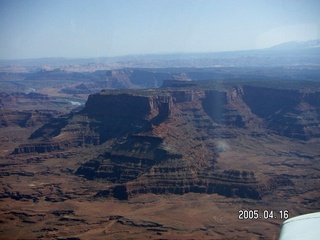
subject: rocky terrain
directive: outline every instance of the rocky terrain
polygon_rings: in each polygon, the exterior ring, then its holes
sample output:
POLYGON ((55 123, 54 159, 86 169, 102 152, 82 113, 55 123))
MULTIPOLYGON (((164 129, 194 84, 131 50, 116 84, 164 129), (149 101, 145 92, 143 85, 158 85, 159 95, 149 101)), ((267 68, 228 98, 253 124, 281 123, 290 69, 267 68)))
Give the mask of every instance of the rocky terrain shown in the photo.
MULTIPOLYGON (((320 129, 320 91, 316 88, 304 88, 267 86, 242 82, 238 84, 222 84, 216 81, 191 82, 187 81, 166 81, 161 89, 106 90, 90 95, 83 109, 64 114, 41 110, 31 112, 1 110, 1 138, 0 239, 32 239, 36 238, 55 239, 121 239, 125 238, 140 239, 277 239, 281 224, 284 219, 280 219, 279 211, 288 210, 291 217, 305 213, 319 211, 320 129), (240 209, 258 209, 261 214, 266 210, 279 214, 277 219, 238 220, 240 209), (21 134, 20 138, 13 134, 16 130, 21 134)), ((2 97, 2 106, 12 106, 18 98, 11 94, 2 97)), ((48 101, 46 95, 36 95, 42 101, 48 101)))
POLYGON ((319 180, 320 160, 319 93, 319 41, 288 43, 268 49, 229 52, 153 55, 82 59, 52 58, 16 60, 0 60, 0 239, 226 239, 278 239, 281 223, 286 219, 279 213, 285 211, 291 217, 320 210, 319 180), (260 219, 241 219, 240 210, 259 210, 260 219))

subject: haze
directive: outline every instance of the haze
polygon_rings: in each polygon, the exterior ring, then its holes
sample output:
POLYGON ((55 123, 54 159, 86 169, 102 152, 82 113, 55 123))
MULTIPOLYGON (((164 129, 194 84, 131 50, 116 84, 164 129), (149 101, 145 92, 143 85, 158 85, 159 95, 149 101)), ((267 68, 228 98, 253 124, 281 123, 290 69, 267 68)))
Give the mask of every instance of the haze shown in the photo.
POLYGON ((14 59, 52 57, 67 57, 71 58, 94 57, 104 57, 135 54, 229 51, 264 48, 288 41, 302 41, 320 38, 320 1, 276 0, 258 1, 254 0, 228 1, 182 1, 177 0, 149 1, 91 1, 58 1, 48 0, 12 1, 0 0, 0 59, 14 59))

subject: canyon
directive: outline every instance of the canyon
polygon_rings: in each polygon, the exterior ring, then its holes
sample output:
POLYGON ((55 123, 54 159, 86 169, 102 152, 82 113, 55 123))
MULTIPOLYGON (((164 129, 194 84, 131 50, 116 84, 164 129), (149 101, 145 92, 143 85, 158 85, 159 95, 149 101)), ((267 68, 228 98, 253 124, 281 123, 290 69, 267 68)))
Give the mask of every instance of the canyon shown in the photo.
MULTIPOLYGON (((9 129, 20 129, 26 136, 12 145, 4 144, 1 150, 1 235, 5 238, 24 238, 90 239, 121 239, 129 237, 133 239, 277 239, 282 219, 238 220, 240 209, 254 209, 275 211, 288 210, 291 216, 319 210, 320 132, 320 89, 318 85, 301 88, 298 82, 289 86, 240 81, 227 82, 217 81, 188 81, 181 75, 182 79, 164 81, 162 88, 130 89, 106 89, 90 95, 83 107, 67 112, 59 112, 56 108, 34 111, 32 115, 23 112, 1 111, 2 143, 6 134, 10 137, 9 129)), ((2 96, 4 107, 15 102, 13 95, 2 96)), ((49 101, 45 95, 35 95, 43 101, 49 101)), ((110 79, 119 72, 108 72, 110 79)))

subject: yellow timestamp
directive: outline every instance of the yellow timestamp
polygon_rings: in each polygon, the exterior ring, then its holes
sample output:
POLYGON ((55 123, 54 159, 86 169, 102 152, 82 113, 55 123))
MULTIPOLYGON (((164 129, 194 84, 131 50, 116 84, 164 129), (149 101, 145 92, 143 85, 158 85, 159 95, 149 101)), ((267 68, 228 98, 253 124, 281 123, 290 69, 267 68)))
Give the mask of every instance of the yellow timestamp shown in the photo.
POLYGON ((263 210, 261 211, 257 209, 242 209, 238 211, 238 219, 241 220, 249 220, 268 219, 280 219, 284 220, 289 218, 289 211, 285 209, 286 210, 263 210))

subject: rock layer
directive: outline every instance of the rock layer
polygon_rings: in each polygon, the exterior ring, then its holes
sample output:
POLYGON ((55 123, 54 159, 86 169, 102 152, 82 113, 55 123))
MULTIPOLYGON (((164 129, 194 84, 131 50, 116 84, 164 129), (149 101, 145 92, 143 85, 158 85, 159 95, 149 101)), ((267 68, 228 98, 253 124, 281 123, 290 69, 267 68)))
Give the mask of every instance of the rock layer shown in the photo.
POLYGON ((320 92, 313 92, 302 90, 273 89, 271 88, 246 86, 242 88, 244 92, 243 98, 244 102, 248 105, 253 113, 264 120, 266 127, 275 131, 279 134, 290 138, 294 138, 303 140, 307 140, 313 138, 320 138, 320 132, 319 124, 320 114, 320 92))
POLYGON ((232 133, 233 128, 249 129, 256 134, 267 129, 288 137, 306 139, 319 136, 318 122, 319 116, 319 93, 307 93, 296 91, 247 86, 234 86, 222 90, 203 88, 189 84, 188 86, 162 89, 136 90, 104 90, 97 94, 90 95, 84 109, 79 112, 54 120, 40 128, 30 136, 30 142, 17 148, 14 153, 48 152, 83 146, 95 146, 100 153, 80 166, 74 173, 89 180, 105 182, 105 188, 96 193, 95 197, 112 196, 121 200, 127 199, 133 195, 145 193, 166 194, 182 194, 190 192, 211 194, 216 193, 230 197, 236 196, 244 198, 260 199, 275 188, 292 184, 288 179, 279 179, 275 176, 267 179, 260 179, 253 172, 230 168, 217 160, 218 152, 224 150, 218 143, 220 139, 237 137, 232 133))

